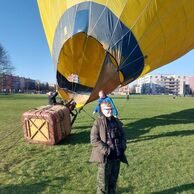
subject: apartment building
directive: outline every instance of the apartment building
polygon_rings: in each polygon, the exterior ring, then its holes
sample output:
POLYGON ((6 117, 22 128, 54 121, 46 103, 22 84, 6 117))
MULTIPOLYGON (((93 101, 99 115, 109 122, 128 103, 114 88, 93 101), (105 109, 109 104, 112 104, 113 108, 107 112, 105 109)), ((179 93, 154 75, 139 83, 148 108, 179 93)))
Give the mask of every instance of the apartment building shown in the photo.
POLYGON ((40 83, 39 81, 28 78, 21 77, 12 75, 4 74, 0 74, 0 92, 4 93, 9 93, 13 92, 15 93, 22 92, 39 91, 48 91, 49 89, 49 84, 47 83, 40 83))
POLYGON ((192 94, 194 94, 194 75, 193 77, 189 77, 189 83, 190 89, 192 94))
POLYGON ((190 93, 189 78, 191 78, 187 76, 173 75, 157 74, 159 75, 147 75, 137 80, 136 93, 145 94, 166 94, 181 95, 185 95, 190 93))
POLYGON ((112 93, 112 94, 119 95, 127 95, 131 92, 130 91, 129 85, 127 85, 125 86, 116 88, 112 93))

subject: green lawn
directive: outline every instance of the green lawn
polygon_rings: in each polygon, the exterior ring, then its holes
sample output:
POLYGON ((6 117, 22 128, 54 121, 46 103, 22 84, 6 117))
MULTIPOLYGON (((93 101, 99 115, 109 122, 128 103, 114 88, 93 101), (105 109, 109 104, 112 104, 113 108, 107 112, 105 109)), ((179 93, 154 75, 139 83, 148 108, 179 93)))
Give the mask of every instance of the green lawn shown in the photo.
MULTIPOLYGON (((128 145, 126 153, 129 163, 129 167, 122 165, 118 182, 118 193, 149 194, 194 194, 194 98, 190 97, 178 97, 174 99, 170 96, 130 96, 129 101, 122 97, 117 97, 113 98, 120 114, 120 118, 124 124, 126 132, 128 145)), ((90 116, 96 103, 91 103, 84 108, 86 112, 82 111, 78 116, 71 133, 60 145, 54 146, 50 146, 30 144, 24 141, 22 128, 21 117, 22 113, 30 109, 47 103, 47 98, 43 95, 0 95, 0 194, 34 194, 38 193, 57 194, 93 194, 96 190, 96 175, 97 169, 96 165, 88 162, 90 154, 91 148, 89 140, 89 135, 93 120, 90 116)))

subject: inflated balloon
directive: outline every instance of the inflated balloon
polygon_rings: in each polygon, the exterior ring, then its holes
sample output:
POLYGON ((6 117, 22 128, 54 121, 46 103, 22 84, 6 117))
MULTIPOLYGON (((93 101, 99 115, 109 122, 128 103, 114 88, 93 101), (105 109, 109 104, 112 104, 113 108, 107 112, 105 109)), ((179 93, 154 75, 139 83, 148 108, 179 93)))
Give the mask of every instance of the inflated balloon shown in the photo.
POLYGON ((91 1, 81 0, 38 0, 38 4, 43 24, 53 61, 56 66, 58 90, 61 96, 65 99, 74 99, 80 107, 97 98, 98 91, 102 89, 108 94, 120 85, 125 85, 153 70, 174 60, 183 55, 194 48, 194 1, 190 0, 143 0, 139 1, 135 0, 95 0, 91 1))

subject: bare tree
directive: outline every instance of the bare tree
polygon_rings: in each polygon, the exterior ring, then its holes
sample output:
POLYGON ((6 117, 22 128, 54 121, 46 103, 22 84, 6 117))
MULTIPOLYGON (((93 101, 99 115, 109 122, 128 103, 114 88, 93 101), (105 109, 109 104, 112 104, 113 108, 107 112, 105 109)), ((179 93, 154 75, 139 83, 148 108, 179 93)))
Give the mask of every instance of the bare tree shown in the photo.
POLYGON ((14 71, 14 67, 11 62, 10 58, 7 52, 4 47, 0 44, 0 74, 10 74, 14 71))

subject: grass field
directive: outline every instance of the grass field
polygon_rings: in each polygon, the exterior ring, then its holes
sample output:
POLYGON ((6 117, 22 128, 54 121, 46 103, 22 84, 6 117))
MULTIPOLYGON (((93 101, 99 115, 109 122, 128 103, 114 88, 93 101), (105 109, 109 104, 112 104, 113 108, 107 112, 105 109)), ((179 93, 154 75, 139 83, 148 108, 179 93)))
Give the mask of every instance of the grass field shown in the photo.
MULTIPOLYGON (((118 193, 149 194, 194 194, 194 98, 190 97, 178 97, 174 99, 170 96, 130 96, 130 100, 120 97, 113 98, 120 114, 120 118, 124 124, 127 137, 128 147, 126 153, 129 162, 129 166, 122 164, 118 184, 118 193)), ((93 194, 96 190, 96 177, 97 169, 96 165, 88 162, 90 154, 91 148, 89 140, 89 135, 93 120, 90 116, 96 103, 96 102, 90 104, 85 107, 86 112, 82 111, 79 115, 73 127, 71 134, 60 145, 54 146, 50 146, 30 144, 24 141, 22 129, 21 118, 22 113, 30 109, 48 103, 45 95, 8 95, 6 96, 0 96, 0 194, 37 194, 93 194)))

